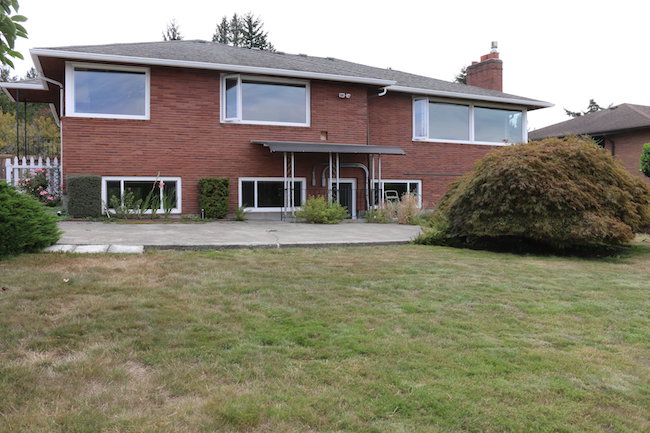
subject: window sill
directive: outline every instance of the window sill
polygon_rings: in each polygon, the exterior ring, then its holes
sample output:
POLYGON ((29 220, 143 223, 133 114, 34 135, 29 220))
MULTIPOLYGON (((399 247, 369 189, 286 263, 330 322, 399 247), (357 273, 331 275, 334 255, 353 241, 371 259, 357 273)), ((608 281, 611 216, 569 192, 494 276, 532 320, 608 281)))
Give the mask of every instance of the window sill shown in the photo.
POLYGON ((128 115, 122 115, 86 113, 66 113, 64 117, 79 118, 93 118, 102 119, 125 120, 151 120, 149 115, 140 116, 128 115))
POLYGON ((254 125, 277 126, 300 127, 310 127, 310 124, 306 123, 299 123, 281 122, 259 121, 251 121, 229 120, 221 120, 221 124, 233 124, 254 125))
MULTIPOLYGON (((248 208, 244 208, 244 212, 256 213, 275 212, 282 212, 283 210, 287 210, 291 209, 290 207, 282 208, 283 207, 255 208, 250 207, 248 208)), ((298 206, 294 206, 294 210, 301 210, 302 208, 298 206)))
POLYGON ((474 145, 491 146, 496 146, 500 147, 509 146, 515 143, 486 142, 455 140, 446 140, 428 139, 412 137, 412 141, 415 142, 433 143, 450 144, 474 145))

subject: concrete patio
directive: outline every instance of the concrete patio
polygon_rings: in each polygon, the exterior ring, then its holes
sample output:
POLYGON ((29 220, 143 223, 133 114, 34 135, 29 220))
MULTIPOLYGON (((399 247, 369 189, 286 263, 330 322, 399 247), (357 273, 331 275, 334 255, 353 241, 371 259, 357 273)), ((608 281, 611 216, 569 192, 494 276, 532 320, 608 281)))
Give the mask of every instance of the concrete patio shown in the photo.
POLYGON ((236 222, 232 221, 199 223, 115 223, 66 221, 59 224, 64 234, 56 245, 48 249, 49 251, 137 253, 150 249, 165 249, 188 250, 239 248, 272 248, 381 245, 402 244, 410 242, 421 231, 419 226, 392 224, 370 224, 359 222, 348 222, 332 225, 321 225, 297 223, 256 221, 236 222))

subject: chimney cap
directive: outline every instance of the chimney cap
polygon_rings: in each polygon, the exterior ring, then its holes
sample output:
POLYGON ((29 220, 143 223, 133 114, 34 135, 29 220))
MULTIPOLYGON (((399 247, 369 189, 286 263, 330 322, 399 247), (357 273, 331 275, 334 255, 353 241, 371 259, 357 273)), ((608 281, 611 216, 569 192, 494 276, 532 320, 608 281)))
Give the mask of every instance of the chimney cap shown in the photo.
POLYGON ((491 53, 496 53, 498 48, 498 42, 496 41, 492 41, 491 44, 491 53))

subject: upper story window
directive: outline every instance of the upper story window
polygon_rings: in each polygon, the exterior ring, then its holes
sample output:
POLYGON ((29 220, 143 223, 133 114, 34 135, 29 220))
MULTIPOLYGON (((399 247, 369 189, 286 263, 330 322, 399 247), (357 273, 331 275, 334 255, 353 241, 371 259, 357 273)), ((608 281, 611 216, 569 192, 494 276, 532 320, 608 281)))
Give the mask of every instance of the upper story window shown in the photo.
POLYGON ((147 68, 93 64, 69 63, 66 70, 66 116, 129 119, 149 119, 149 80, 149 69, 147 68))
POLYGON ((283 125, 296 126, 309 126, 309 114, 310 110, 309 95, 309 83, 305 81, 235 75, 227 75, 222 77, 222 121, 255 124, 283 125))
POLYGON ((413 116, 414 140, 425 141, 471 143, 476 144, 505 145, 527 141, 524 128, 526 111, 501 108, 486 107, 460 103, 442 102, 425 98, 414 99, 413 116))

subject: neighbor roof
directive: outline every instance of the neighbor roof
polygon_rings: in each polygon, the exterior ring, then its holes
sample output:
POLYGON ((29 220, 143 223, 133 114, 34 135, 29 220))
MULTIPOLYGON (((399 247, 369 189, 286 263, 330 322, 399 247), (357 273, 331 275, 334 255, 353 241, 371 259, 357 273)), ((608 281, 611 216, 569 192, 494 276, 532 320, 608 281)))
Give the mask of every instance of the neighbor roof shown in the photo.
POLYGON ((449 82, 390 69, 378 68, 328 57, 314 57, 301 54, 297 55, 234 47, 214 42, 190 40, 156 42, 58 47, 54 48, 38 48, 30 50, 37 66, 39 57, 58 57, 72 59, 106 61, 212 69, 231 70, 237 72, 253 72, 310 78, 318 78, 341 81, 357 82, 386 87, 391 91, 425 94, 519 104, 532 109, 553 106, 546 102, 467 85, 449 82))
POLYGON ((650 127, 650 106, 629 104, 625 103, 607 109, 601 110, 529 132, 529 138, 535 140, 550 137, 562 137, 572 135, 604 135, 629 130, 650 127))

